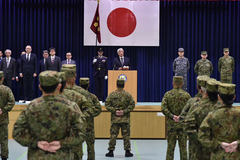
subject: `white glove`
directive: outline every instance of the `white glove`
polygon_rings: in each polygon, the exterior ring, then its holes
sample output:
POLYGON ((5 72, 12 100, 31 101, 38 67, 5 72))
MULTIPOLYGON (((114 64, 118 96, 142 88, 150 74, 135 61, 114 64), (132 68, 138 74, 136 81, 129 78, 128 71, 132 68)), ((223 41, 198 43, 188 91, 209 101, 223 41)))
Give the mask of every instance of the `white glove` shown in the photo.
POLYGON ((108 78, 108 76, 105 76, 104 79, 107 80, 108 78))
POLYGON ((94 58, 93 63, 96 63, 97 61, 97 59, 95 59, 94 58))

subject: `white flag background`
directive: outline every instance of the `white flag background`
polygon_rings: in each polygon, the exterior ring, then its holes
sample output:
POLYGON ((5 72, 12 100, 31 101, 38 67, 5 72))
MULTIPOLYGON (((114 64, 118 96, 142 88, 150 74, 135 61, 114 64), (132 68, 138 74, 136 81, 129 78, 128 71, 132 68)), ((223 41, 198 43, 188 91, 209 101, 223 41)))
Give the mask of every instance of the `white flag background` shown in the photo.
MULTIPOLYGON (((159 5, 160 5, 158 0, 153 1, 153 0, 105 0, 100 0, 99 12, 100 16, 100 28, 102 43, 97 44, 99 46, 159 46, 159 18, 160 14, 159 5)), ((90 28, 96 10, 97 4, 97 0, 84 0, 84 45, 96 45, 96 39, 96 34, 94 34, 90 28)))

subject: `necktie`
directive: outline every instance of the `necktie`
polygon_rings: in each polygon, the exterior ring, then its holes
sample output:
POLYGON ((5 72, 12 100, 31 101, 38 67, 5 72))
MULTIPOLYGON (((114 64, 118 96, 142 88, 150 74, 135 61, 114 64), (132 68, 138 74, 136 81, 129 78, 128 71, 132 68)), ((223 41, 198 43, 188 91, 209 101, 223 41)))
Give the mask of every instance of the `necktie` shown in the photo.
POLYGON ((28 63, 30 60, 30 56, 31 55, 27 54, 27 59, 28 63))
POLYGON ((69 64, 69 60, 67 58, 67 64, 69 64))
POLYGON ((51 62, 54 63, 54 58, 51 58, 51 62))
POLYGON ((124 62, 122 56, 120 59, 122 66, 124 62))
POLYGON ((9 58, 7 58, 7 69, 9 66, 9 58))
POLYGON ((44 57, 44 63, 45 65, 45 61, 46 61, 44 57))

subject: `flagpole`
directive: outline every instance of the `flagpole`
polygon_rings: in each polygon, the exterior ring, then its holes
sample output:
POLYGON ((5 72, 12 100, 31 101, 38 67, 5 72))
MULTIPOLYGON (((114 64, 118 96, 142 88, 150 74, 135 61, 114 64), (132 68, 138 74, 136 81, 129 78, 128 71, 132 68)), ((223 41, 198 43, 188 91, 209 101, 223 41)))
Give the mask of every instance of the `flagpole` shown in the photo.
MULTIPOLYGON (((98 37, 96 33, 96 44, 95 45, 97 49, 97 45, 98 37)), ((97 5, 99 5, 99 0, 97 0, 97 5)), ((98 9, 99 9, 99 8, 98 7, 98 9)), ((100 21, 99 22, 100 24, 100 21)), ((99 25, 99 24, 98 23, 98 25, 99 25)))

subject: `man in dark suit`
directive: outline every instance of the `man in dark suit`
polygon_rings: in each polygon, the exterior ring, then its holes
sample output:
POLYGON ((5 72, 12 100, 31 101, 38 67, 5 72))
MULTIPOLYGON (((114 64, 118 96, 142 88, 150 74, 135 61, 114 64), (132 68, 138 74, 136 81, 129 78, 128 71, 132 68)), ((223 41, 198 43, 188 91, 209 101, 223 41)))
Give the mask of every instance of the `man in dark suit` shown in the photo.
POLYGON ((124 52, 123 48, 119 48, 117 51, 118 55, 119 56, 115 58, 113 64, 114 65, 113 69, 116 70, 129 70, 130 68, 130 59, 126 57, 124 57, 124 52))
POLYGON ((32 51, 32 49, 30 45, 27 45, 25 51, 26 49, 26 54, 22 55, 21 58, 21 62, 20 73, 20 77, 24 77, 23 78, 24 89, 25 101, 30 101, 34 98, 33 85, 34 78, 37 76, 37 58, 35 54, 30 52, 32 51))
POLYGON ((17 59, 16 64, 16 75, 17 89, 17 93, 18 97, 17 95, 16 100, 24 100, 25 96, 24 95, 24 88, 23 81, 23 77, 19 77, 21 76, 19 75, 21 71, 21 56, 26 54, 26 52, 24 51, 22 51, 19 58, 17 59))
POLYGON ((11 57, 11 51, 10 49, 6 49, 5 51, 5 55, 6 57, 2 59, 1 63, 0 64, 0 70, 4 72, 4 78, 5 76, 3 84, 7 86, 12 89, 12 81, 15 80, 16 72, 16 61, 15 59, 11 57))
POLYGON ((43 59, 40 60, 40 63, 39 74, 44 71, 47 69, 45 69, 46 65, 46 61, 49 56, 48 50, 44 50, 43 53, 43 59))
POLYGON ((67 52, 66 55, 66 60, 62 61, 62 64, 76 64, 76 63, 73 59, 72 61, 72 56, 71 52, 67 52))
POLYGON ((46 68, 44 69, 48 70, 51 70, 60 72, 61 68, 61 61, 60 57, 59 57, 54 54, 56 54, 55 47, 54 49, 53 47, 49 49, 50 53, 50 58, 49 56, 46 62, 46 68))
POLYGON ((93 59, 93 66, 94 72, 93 77, 94 75, 95 85, 96 95, 100 101, 104 101, 104 78, 106 81, 107 77, 107 70, 108 72, 107 65, 107 57, 103 56, 103 51, 101 47, 98 51, 98 56, 95 56, 93 59))
POLYGON ((2 60, 3 58, 3 54, 1 50, 0 53, 0 64, 2 60))

